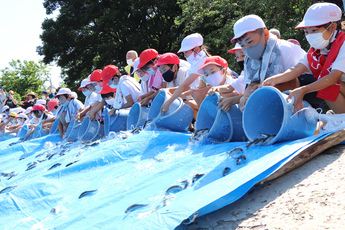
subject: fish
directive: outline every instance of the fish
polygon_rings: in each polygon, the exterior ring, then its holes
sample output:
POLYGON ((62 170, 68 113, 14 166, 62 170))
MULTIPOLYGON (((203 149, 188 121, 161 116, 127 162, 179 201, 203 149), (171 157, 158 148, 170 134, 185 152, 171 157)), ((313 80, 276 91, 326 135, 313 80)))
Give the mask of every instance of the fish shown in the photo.
POLYGON ((187 225, 188 225, 194 222, 196 218, 199 214, 199 212, 195 212, 190 220, 190 218, 185 219, 182 223, 182 224, 187 225))
POLYGON ((79 161, 74 161, 69 163, 64 167, 67 167, 79 161))
POLYGON ((18 160, 20 161, 26 159, 26 157, 23 157, 18 160))
POLYGON ((202 139, 208 134, 209 130, 210 129, 201 129, 197 130, 194 132, 189 140, 189 141, 193 141, 194 140, 198 141, 202 139))
POLYGON ((233 154, 243 152, 243 149, 241 148, 236 148, 232 150, 227 153, 229 157, 232 153, 233 154))
POLYGON ((155 157, 152 157, 155 161, 160 162, 164 161, 162 160, 164 159, 159 159, 155 157))
POLYGON ((188 180, 181 181, 181 183, 183 186, 184 184, 183 189, 185 189, 190 185, 190 181, 189 180, 188 180))
POLYGON ((17 187, 18 186, 10 186, 8 187, 7 187, 1 190, 0 193, 0 194, 7 193, 11 191, 17 187))
POLYGON ((139 133, 141 132, 141 129, 140 128, 136 128, 131 131, 132 134, 139 133))
POLYGON ((263 143, 264 139, 257 138, 255 139, 251 142, 246 145, 247 150, 249 147, 259 146, 257 145, 263 145, 259 143, 263 143))
POLYGON ((130 206, 126 209, 125 213, 133 212, 134 211, 141 208, 148 206, 148 204, 134 204, 130 206))
POLYGON ((153 124, 152 120, 146 120, 143 126, 143 129, 145 129, 147 125, 151 124, 152 122, 153 124))
POLYGON ((83 197, 92 195, 97 192, 97 188, 96 190, 84 191, 83 194, 82 192, 78 198, 79 199, 83 198, 83 197))
POLYGON ((236 165, 238 165, 242 164, 245 159, 246 161, 246 156, 244 155, 240 155, 240 156, 236 158, 236 165))
POLYGON ((24 171, 28 171, 34 168, 38 165, 38 162, 34 161, 36 162, 31 162, 27 164, 28 166, 28 168, 24 171))
POLYGON ((226 169, 225 167, 222 174, 224 178, 226 176, 230 173, 231 169, 228 167, 226 167, 226 169))
POLYGON ((57 163, 53 165, 47 170, 50 170, 55 168, 62 165, 60 164, 62 163, 57 163))
POLYGON ((183 187, 178 185, 175 185, 170 187, 166 190, 165 195, 165 196, 169 196, 171 194, 175 194, 183 190, 184 189, 183 187))
POLYGON ((52 154, 51 153, 48 157, 47 155, 49 161, 50 160, 51 160, 54 155, 56 155, 56 153, 52 154))
POLYGON ((151 210, 150 211, 138 214, 138 216, 136 216, 140 219, 143 219, 144 218, 150 214, 156 211, 160 206, 159 204, 158 206, 151 210))
POLYGON ((9 180, 13 177, 19 175, 14 171, 12 171, 12 172, 8 174, 8 179, 6 180, 9 180))
POLYGON ((46 154, 44 153, 42 153, 37 155, 36 154, 35 158, 38 158, 46 154))
POLYGON ((56 215, 58 212, 56 208, 52 208, 50 212, 51 214, 56 215))
POLYGON ((192 180, 192 183, 196 182, 198 180, 206 174, 200 173, 202 174, 195 174, 192 180))

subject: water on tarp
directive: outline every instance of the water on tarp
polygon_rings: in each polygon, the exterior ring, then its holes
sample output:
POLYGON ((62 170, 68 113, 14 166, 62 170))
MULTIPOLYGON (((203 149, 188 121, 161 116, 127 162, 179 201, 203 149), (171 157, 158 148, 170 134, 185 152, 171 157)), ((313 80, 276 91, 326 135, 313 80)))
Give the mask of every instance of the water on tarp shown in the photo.
MULTIPOLYGON (((215 209, 202 210, 209 205, 232 192, 230 202, 241 197, 256 183, 252 178, 261 174, 288 157, 298 149, 314 141, 315 137, 293 143, 281 149, 284 145, 280 144, 268 147, 261 146, 245 150, 246 164, 236 165, 236 156, 229 157, 227 152, 237 147, 244 148, 246 143, 207 144, 203 145, 189 142, 192 133, 180 133, 156 129, 152 131, 144 130, 133 135, 130 131, 109 134, 106 138, 89 143, 71 142, 62 139, 57 135, 51 135, 24 142, 18 142, 20 138, 13 138, 0 142, 0 190, 5 192, 0 194, 0 229, 88 229, 92 228, 113 229, 172 229, 199 210, 204 214, 215 209), (222 177, 225 166, 231 168, 229 175, 222 177), (204 175, 194 182, 195 175, 204 175), (252 170, 248 171, 245 166, 252 166, 252 170), (241 188, 240 193, 236 188, 241 188), (126 213, 129 207, 131 211, 126 213)), ((223 200, 223 205, 229 204, 223 200)))

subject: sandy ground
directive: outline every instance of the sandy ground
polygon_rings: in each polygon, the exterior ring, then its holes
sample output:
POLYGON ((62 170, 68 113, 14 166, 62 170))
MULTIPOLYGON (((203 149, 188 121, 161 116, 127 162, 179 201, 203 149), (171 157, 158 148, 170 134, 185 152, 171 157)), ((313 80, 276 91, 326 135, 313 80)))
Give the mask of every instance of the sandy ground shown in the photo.
POLYGON ((345 145, 339 145, 329 149, 305 164, 289 173, 252 190, 238 201, 215 212, 196 219, 195 222, 188 226, 181 226, 176 229, 206 229, 221 230, 238 229, 242 230, 247 229, 281 229, 285 230, 300 229, 306 230, 331 229, 345 229, 345 145))

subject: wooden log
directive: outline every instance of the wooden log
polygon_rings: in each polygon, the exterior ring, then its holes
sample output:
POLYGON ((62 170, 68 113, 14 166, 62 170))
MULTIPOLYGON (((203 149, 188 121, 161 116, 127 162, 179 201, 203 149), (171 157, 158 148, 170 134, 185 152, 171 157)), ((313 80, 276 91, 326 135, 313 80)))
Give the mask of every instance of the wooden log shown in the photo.
POLYGON ((279 177, 289 172, 302 165, 313 158, 321 153, 325 150, 338 144, 344 141, 345 141, 345 129, 344 129, 333 133, 318 141, 302 151, 291 160, 285 165, 274 173, 260 182, 260 184, 261 184, 279 177))

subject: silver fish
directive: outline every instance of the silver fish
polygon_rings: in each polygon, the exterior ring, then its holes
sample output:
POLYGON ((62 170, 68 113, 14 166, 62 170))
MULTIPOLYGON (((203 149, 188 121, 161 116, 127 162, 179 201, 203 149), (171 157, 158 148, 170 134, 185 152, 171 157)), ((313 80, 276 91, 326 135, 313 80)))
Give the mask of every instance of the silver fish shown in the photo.
POLYGON ((243 163, 243 161, 247 160, 246 159, 246 156, 244 155, 240 155, 240 156, 236 158, 236 165, 239 165, 243 163))
POLYGON ((222 174, 224 178, 226 176, 230 173, 231 169, 228 167, 226 167, 226 169, 225 167, 222 174))
POLYGON ((18 186, 10 186, 8 187, 7 187, 1 190, 0 193, 0 194, 7 193, 11 191, 18 186))
POLYGON ((184 188, 182 186, 176 185, 174 186, 172 186, 167 189, 165 193, 165 196, 169 196, 170 194, 174 194, 179 192, 183 190, 184 188))
POLYGON ((69 163, 64 167, 67 167, 79 161, 74 161, 69 163))
POLYGON ((53 165, 47 170, 51 170, 59 166, 61 166, 61 163, 57 163, 53 165))
POLYGON ((132 212, 140 208, 142 208, 148 206, 148 204, 134 204, 130 206, 126 209, 125 213, 132 212))
POLYGON ((182 224, 187 225, 188 225, 194 222, 196 218, 199 214, 199 212, 195 212, 192 217, 192 218, 185 219, 182 223, 182 224))
POLYGON ((241 148, 236 148, 232 150, 227 153, 229 157, 232 153, 233 154, 243 152, 243 149, 241 148))
POLYGON ((78 198, 79 199, 83 198, 83 197, 92 195, 97 192, 97 188, 96 190, 84 191, 83 194, 82 192, 78 198))
POLYGON ((206 174, 200 173, 202 174, 195 174, 192 180, 192 183, 196 182, 198 180, 206 174))
POLYGON ((131 131, 132 134, 139 133, 141 132, 141 129, 140 128, 136 128, 131 131))
POLYGON ((181 181, 181 183, 183 186, 184 184, 183 189, 185 189, 190 185, 190 181, 189 180, 188 180, 181 181))

